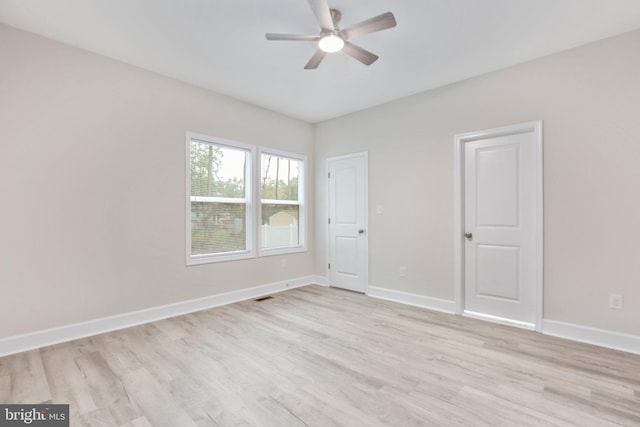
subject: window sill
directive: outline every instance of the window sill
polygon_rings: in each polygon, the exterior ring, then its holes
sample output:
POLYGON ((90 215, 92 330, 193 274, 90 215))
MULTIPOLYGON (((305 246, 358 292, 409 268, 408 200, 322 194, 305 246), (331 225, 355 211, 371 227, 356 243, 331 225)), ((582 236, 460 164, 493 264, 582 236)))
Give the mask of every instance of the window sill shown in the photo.
POLYGON ((255 254, 252 252, 242 252, 240 253, 229 254, 223 255, 217 255, 197 257, 193 257, 189 256, 186 261, 187 266, 207 264, 214 263, 247 259, 255 258, 255 254))
POLYGON ((267 249, 260 249, 258 256, 261 257, 273 256, 287 254, 307 252, 306 246, 297 246, 293 247, 286 247, 267 249))

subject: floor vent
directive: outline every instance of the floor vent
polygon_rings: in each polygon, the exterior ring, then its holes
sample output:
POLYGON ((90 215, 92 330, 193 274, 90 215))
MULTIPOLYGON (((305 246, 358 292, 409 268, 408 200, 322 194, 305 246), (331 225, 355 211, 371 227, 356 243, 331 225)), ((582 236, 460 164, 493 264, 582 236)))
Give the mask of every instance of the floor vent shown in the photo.
POLYGON ((261 297, 254 300, 254 301, 259 302, 270 299, 274 298, 271 296, 264 296, 266 297, 261 297))

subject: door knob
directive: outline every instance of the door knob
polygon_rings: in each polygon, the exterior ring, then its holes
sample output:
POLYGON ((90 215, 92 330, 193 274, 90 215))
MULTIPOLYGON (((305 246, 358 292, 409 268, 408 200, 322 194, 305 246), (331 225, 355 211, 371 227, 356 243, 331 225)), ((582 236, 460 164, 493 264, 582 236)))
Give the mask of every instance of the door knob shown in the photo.
POLYGON ((468 239, 472 239, 473 235, 471 234, 473 233, 467 232, 463 235, 468 239))
POLYGON ((360 234, 362 234, 366 231, 363 229, 359 229, 358 232, 360 234))

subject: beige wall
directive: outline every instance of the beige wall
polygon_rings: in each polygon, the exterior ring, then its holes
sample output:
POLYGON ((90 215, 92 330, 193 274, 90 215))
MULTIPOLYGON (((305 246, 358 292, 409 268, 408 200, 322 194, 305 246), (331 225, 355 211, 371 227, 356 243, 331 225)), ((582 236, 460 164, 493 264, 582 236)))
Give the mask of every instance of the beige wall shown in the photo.
MULTIPOLYGON (((326 157, 365 150, 369 151, 369 193, 370 285, 450 300, 454 300, 453 227, 453 139, 455 134, 540 119, 544 120, 545 245, 544 318, 640 335, 640 146, 640 30, 592 44, 319 124, 315 126, 316 190, 317 218, 326 218, 326 157), (625 310, 617 311, 608 308, 609 293, 624 294, 625 310), (399 265, 407 266, 407 278, 399 278, 399 265), (376 214, 377 204, 383 204, 384 214, 376 214)), ((324 275, 326 234, 324 220, 316 223, 316 255, 318 272, 324 275)))
POLYGON ((0 291, 0 338, 317 273, 325 275, 326 156, 368 150, 370 158, 370 285, 453 300, 453 134, 540 119, 545 125, 545 318, 640 335, 639 186, 640 180, 640 77, 640 32, 634 32, 313 126, 266 110, 39 37, 0 25, 0 291), (286 256, 288 268, 281 268, 280 256, 198 266, 185 267, 184 140, 186 130, 310 155, 310 184, 318 193, 309 195, 312 226, 315 212, 319 219, 310 229, 310 252, 286 256), (607 307, 609 293, 624 294, 625 310, 615 312, 607 307), (400 264, 409 267, 406 279, 397 277, 400 264), (377 204, 385 206, 383 216, 374 213, 377 204))
POLYGON ((0 338, 224 292, 305 276, 314 273, 313 251, 288 256, 287 268, 281 267, 281 256, 197 266, 185 267, 185 134, 186 130, 308 155, 312 161, 312 125, 33 35, 0 24, 0 290, 0 338))

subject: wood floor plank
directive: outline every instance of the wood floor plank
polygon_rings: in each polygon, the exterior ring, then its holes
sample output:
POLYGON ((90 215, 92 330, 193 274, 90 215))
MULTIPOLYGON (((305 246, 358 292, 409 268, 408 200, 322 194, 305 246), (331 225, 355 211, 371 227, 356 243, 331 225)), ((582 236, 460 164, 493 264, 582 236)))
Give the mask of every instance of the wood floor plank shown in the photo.
POLYGON ((137 403, 145 417, 152 425, 159 426, 175 426, 188 427, 196 425, 193 421, 179 406, 173 396, 144 369, 140 369, 123 375, 122 380, 129 396, 137 403))
POLYGON ((40 352, 37 350, 33 350, 17 355, 8 356, 11 375, 11 389, 9 403, 19 403, 25 401, 36 404, 48 402, 51 398, 50 388, 47 380, 40 352))
POLYGON ((64 402, 68 403, 79 413, 85 414, 96 410, 97 408, 83 374, 72 356, 68 348, 63 347, 52 351, 42 352, 42 356, 49 385, 51 392, 51 400, 55 402, 64 402))
POLYGON ((10 402, 11 396, 11 375, 2 375, 0 378, 0 402, 10 402))
POLYGON ((128 423, 124 424, 123 424, 119 427, 152 427, 152 424, 145 418, 147 417, 140 417, 128 423))
POLYGON ((72 426, 311 426, 640 426, 640 356, 547 336, 532 332, 369 298, 356 293, 314 286, 282 292, 262 302, 246 301, 11 356, 0 358, 0 401, 11 403, 69 403, 72 426))

